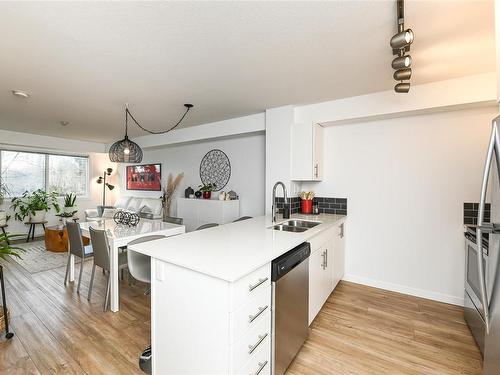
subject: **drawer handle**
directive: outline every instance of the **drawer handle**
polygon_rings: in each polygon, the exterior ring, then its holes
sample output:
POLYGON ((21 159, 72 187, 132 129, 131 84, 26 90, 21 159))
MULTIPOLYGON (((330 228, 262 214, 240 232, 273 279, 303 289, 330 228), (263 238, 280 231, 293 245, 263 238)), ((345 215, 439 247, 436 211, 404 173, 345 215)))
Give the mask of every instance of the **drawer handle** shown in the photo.
POLYGON ((268 277, 267 277, 263 279, 261 278, 260 277, 258 283, 254 285, 250 284, 249 287, 249 291, 252 291, 268 280, 268 277))
MULTIPOLYGON (((265 367, 267 365, 268 361, 267 360, 263 362, 259 362, 258 364, 259 368, 258 369, 253 375, 259 375, 265 367)), ((251 373, 250 375, 252 375, 251 373)))
POLYGON ((263 334, 265 335, 259 335, 258 338, 259 339, 256 344, 252 345, 254 346, 250 345, 248 347, 249 349, 248 354, 252 354, 259 346, 264 340, 268 335, 268 333, 263 334))
POLYGON ((268 305, 264 306, 266 307, 259 307, 258 310, 259 310, 257 314, 253 315, 249 315, 249 323, 251 323, 263 313, 268 307, 268 305))

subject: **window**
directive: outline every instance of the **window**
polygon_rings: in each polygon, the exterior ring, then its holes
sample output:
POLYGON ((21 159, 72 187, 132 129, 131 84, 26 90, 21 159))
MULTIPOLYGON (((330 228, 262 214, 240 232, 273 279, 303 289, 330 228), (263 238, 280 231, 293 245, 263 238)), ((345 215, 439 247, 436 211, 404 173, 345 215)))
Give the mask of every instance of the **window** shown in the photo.
POLYGON ((32 191, 39 189, 43 189, 47 191, 57 191, 62 195, 69 193, 74 193, 79 196, 86 196, 88 192, 89 170, 88 157, 37 153, 6 150, 0 150, 0 165, 1 177, 8 188, 11 196, 19 196, 27 190, 32 191))
POLYGON ((48 191, 52 191, 55 190, 63 194, 71 192, 79 196, 87 195, 88 177, 88 157, 80 157, 57 155, 48 155, 48 191))
POLYGON ((2 169, 1 167, 3 181, 8 188, 11 196, 19 196, 27 190, 32 191, 45 188, 45 156, 40 154, 12 151, 1 151, 1 157, 2 169))

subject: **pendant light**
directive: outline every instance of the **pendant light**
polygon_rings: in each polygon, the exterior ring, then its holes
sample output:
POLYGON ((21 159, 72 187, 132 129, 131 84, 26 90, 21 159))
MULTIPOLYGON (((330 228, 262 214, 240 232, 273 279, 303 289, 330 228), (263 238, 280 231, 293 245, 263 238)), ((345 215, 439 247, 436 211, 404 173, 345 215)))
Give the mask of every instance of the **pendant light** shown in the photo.
POLYGON ((143 154, 142 150, 139 145, 128 138, 128 122, 129 116, 139 128, 151 134, 164 134, 176 128, 182 121, 193 106, 192 104, 183 104, 186 110, 178 122, 168 130, 155 132, 147 129, 140 125, 136 119, 135 119, 126 105, 125 118, 125 137, 122 139, 112 144, 109 150, 109 157, 111 162, 124 163, 138 163, 142 162, 143 154))

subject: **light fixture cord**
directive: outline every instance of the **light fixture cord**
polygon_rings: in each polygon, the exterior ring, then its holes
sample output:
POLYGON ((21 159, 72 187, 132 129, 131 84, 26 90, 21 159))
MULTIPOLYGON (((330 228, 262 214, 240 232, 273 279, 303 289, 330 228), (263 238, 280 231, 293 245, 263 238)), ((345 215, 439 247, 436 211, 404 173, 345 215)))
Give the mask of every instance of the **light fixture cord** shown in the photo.
MULTIPOLYGON (((140 125, 138 121, 133 116, 128 108, 128 104, 126 107, 126 119, 128 119, 128 116, 132 117, 131 118, 140 129, 151 134, 164 134, 176 128, 183 120, 192 107, 191 105, 184 105, 186 106, 186 110, 182 116, 176 124, 169 129, 168 130, 160 131, 152 131, 147 129, 140 125)), ((126 130, 127 128, 127 120, 126 121, 126 130)))

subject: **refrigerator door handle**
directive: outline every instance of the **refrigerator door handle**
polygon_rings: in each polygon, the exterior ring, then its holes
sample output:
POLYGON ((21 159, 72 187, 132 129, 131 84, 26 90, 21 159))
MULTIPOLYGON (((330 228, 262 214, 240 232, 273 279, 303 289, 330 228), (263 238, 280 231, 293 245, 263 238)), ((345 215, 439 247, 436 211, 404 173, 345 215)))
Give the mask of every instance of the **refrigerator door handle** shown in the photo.
MULTIPOLYGON (((498 124, 500 117, 498 117, 493 120, 491 135, 489 143, 487 155, 484 168, 481 190, 479 209, 477 222, 476 235, 478 239, 482 239, 484 220, 484 215, 486 199, 487 187, 489 178, 489 174, 493 158, 494 155, 497 161, 496 165, 497 169, 499 168, 500 152, 500 142, 498 124)), ((479 274, 481 301, 483 308, 486 333, 489 334, 490 324, 490 315, 486 284, 483 260, 483 251, 477 251, 478 274, 479 274)), ((500 169, 499 171, 498 176, 500 176, 500 169)))

